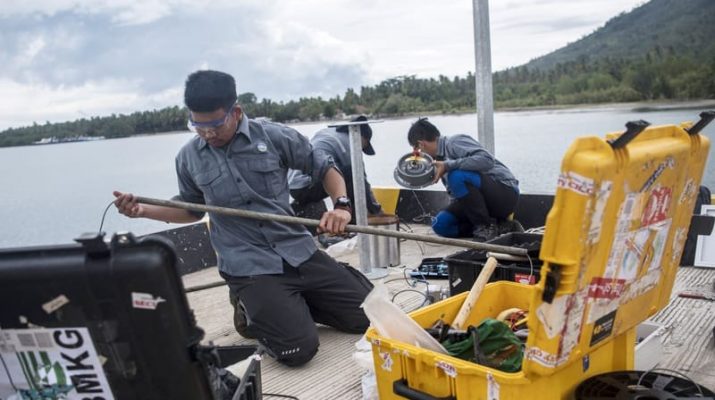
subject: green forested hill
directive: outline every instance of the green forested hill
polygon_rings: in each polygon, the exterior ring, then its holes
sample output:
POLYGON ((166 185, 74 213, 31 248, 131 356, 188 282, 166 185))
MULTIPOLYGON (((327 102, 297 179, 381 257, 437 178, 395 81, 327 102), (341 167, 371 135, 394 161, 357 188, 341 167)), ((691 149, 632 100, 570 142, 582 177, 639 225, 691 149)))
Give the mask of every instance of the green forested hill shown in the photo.
MULTIPOLYGON (((628 12, 617 16, 589 35, 564 47, 521 66, 494 73, 494 100, 497 108, 661 100, 715 99, 715 0, 652 0, 628 12)), ((266 117, 276 121, 306 121, 362 113, 378 117, 398 116, 413 113, 448 113, 473 111, 475 106, 475 77, 469 71, 465 76, 426 78, 403 76, 388 79, 373 86, 363 86, 358 89, 348 88, 344 94, 329 98, 302 98, 285 102, 275 102, 252 93, 242 93, 238 100, 251 117, 266 117)), ((0 132, 0 147, 29 144, 40 139, 51 137, 95 136, 118 137, 186 129, 187 110, 176 107, 60 123, 46 123, 0 132)))
POLYGON ((627 13, 623 13, 609 20, 606 24, 589 35, 560 49, 531 61, 524 67, 545 70, 553 68, 558 64, 576 61, 583 59, 593 61, 606 59, 635 60, 642 58, 649 54, 659 57, 669 56, 686 57, 698 62, 709 62, 715 58, 715 0, 652 0, 627 13))
POLYGON ((657 100, 681 100, 715 98, 715 0, 652 0, 629 12, 617 16, 589 35, 564 47, 521 66, 498 72, 494 75, 494 95, 496 105, 504 107, 520 107, 567 104, 622 102, 657 100))

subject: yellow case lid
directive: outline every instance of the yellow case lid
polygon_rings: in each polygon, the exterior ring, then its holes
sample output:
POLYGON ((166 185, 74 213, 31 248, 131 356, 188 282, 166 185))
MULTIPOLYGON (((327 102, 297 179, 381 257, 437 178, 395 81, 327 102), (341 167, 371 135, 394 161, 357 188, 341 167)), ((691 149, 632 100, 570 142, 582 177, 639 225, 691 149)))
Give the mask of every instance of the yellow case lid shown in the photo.
POLYGON ((544 263, 541 271, 542 279, 533 292, 528 324, 530 329, 523 368, 526 374, 550 375, 653 315, 667 304, 681 256, 709 149, 709 139, 699 134, 689 135, 686 129, 689 125, 668 125, 643 128, 647 123, 640 121, 629 126, 629 132, 608 134, 606 140, 596 137, 579 138, 570 146, 563 160, 553 207, 548 215, 540 256, 544 263))

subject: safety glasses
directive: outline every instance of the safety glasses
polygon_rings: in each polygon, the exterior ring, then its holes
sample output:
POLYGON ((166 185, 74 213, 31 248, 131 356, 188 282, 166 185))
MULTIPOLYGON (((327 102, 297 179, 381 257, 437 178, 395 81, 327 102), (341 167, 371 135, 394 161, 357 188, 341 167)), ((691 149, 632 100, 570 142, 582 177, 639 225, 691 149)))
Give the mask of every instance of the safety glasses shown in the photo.
POLYGON ((189 130, 195 133, 204 134, 212 132, 214 133, 226 124, 235 107, 235 104, 232 104, 230 108, 223 117, 214 120, 201 122, 195 121, 190 117, 188 121, 187 126, 189 130))

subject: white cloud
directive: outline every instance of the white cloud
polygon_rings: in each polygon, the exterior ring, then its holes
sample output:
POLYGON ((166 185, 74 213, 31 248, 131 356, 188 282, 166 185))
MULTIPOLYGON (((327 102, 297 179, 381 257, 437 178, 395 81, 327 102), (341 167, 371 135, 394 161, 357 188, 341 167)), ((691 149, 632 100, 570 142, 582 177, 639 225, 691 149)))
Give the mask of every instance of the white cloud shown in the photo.
POLYGON ((38 14, 46 16, 52 16, 62 12, 74 12, 80 14, 113 14, 115 21, 122 24, 143 23, 152 22, 162 17, 169 15, 174 11, 189 8, 199 12, 203 12, 212 9, 219 11, 228 8, 240 8, 247 5, 264 5, 268 6, 269 2, 257 0, 242 0, 238 3, 232 0, 4 0, 0 10, 0 17, 7 16, 18 16, 38 14))
POLYGON ((107 115, 114 113, 130 113, 134 111, 155 109, 177 104, 182 92, 180 87, 169 88, 148 96, 140 96, 136 82, 117 80, 111 80, 100 82, 88 82, 80 86, 69 87, 63 86, 53 87, 41 84, 22 84, 4 79, 0 79, 0 108, 0 129, 16 126, 30 125, 34 122, 42 125, 47 121, 53 122, 107 115))
MULTIPOLYGON (((253 58, 255 70, 263 71, 268 77, 273 76, 285 81, 294 80, 300 80, 308 78, 318 79, 322 76, 327 76, 331 70, 340 69, 362 71, 367 67, 363 62, 366 52, 362 49, 349 46, 346 42, 338 39, 328 32, 308 26, 291 22, 279 24, 273 23, 260 23, 260 31, 254 34, 247 43, 239 43, 235 45, 238 52, 248 58, 253 54, 262 54, 253 58)), ((298 95, 306 96, 313 95, 326 95, 325 90, 318 85, 313 84, 314 89, 298 95)))
POLYGON ((117 11, 119 12, 114 16, 113 20, 123 25, 129 25, 150 23, 168 15, 171 13, 171 5, 160 0, 143 0, 143 1, 130 4, 117 11))
POLYGON ((363 84, 371 84, 390 77, 415 74, 425 76, 465 74, 467 70, 473 69, 471 21, 471 2, 453 0, 437 2, 408 2, 377 0, 363 2, 345 1, 324 2, 317 0, 311 0, 306 2, 288 2, 275 17, 275 21, 288 20, 329 32, 348 48, 359 51, 360 59, 353 62, 363 62, 366 66, 369 81, 363 84))
MULTIPOLYGON (((55 121, 168 106, 181 103, 181 86, 187 74, 200 67, 224 70, 237 76, 240 91, 252 91, 259 97, 280 101, 318 95, 330 97, 400 75, 427 77, 464 75, 474 69, 472 2, 461 0, 426 1, 388 0, 299 0, 5 0, 0 12, 0 89, 4 95, 0 102, 0 129, 47 120, 55 121)), ((490 2, 492 64, 495 71, 523 63, 557 49, 595 30, 610 18, 639 4, 641 0, 606 1, 596 0, 494 0, 490 2)))
POLYGON ((47 15, 53 15, 58 12, 72 9, 78 6, 82 2, 75 0, 55 0, 51 1, 41 0, 4 0, 2 6, 0 9, 0 16, 14 16, 27 15, 37 13, 47 15))
POLYGON ((35 57, 39 54, 46 45, 45 39, 41 36, 37 36, 29 41, 22 51, 18 53, 18 54, 14 61, 15 64, 21 67, 28 64, 32 62, 35 57))

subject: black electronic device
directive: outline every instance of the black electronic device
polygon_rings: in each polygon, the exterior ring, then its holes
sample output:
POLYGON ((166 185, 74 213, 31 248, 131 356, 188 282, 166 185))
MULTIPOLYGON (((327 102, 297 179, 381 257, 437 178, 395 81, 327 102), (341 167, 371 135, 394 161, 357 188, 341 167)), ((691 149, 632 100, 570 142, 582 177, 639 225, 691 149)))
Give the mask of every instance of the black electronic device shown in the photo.
POLYGON ((222 368, 248 357, 257 351, 255 346, 214 347, 199 344, 205 333, 197 327, 176 269, 176 255, 170 243, 151 237, 138 241, 130 234, 120 234, 106 244, 102 236, 91 235, 78 239, 80 244, 0 250, 0 371, 0 398, 37 399, 60 398, 125 399, 257 399, 261 397, 260 365, 257 357, 251 360, 246 374, 238 379, 222 368))
MULTIPOLYGON (((490 277, 489 282, 505 280, 525 284, 536 284, 540 279, 540 270, 542 263, 538 256, 543 235, 531 233, 506 233, 486 242, 486 243, 521 248, 527 250, 528 257, 522 258, 509 255, 494 255, 499 263, 497 267, 490 277)), ((450 297, 470 290, 490 255, 486 250, 468 249, 446 256, 445 261, 448 266, 450 297)))
POLYGON ((437 257, 433 258, 427 258, 423 259, 420 265, 414 270, 410 272, 410 277, 417 279, 447 279, 449 276, 447 264, 442 257, 437 257))

